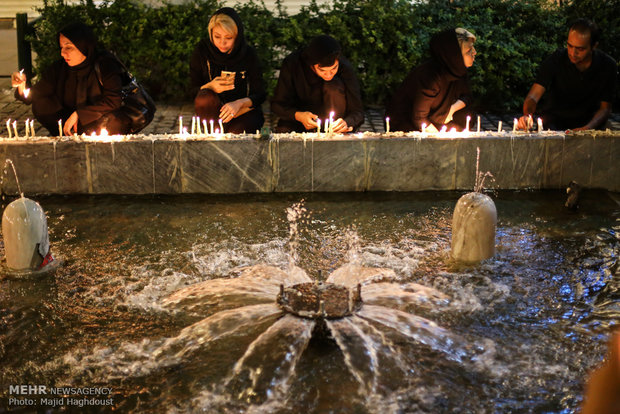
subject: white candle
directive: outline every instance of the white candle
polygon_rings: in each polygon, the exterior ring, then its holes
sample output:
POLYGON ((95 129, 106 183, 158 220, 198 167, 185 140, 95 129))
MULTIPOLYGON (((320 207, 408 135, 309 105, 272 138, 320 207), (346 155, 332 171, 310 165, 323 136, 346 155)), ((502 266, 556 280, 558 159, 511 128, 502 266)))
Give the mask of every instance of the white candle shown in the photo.
POLYGON ((320 135, 321 131, 321 119, 317 119, 317 134, 320 135))
POLYGON ((334 113, 335 112, 331 111, 329 117, 329 132, 330 134, 333 133, 333 127, 334 117, 334 113))
POLYGON ((62 120, 63 119, 59 119, 58 122, 59 133, 59 137, 61 138, 63 137, 62 120))
POLYGON ((543 126, 542 119, 540 117, 537 119, 538 129, 538 133, 541 133, 543 130, 543 126))
POLYGON ((197 126, 196 130, 197 128, 197 134, 202 135, 201 126, 201 121, 199 117, 195 117, 197 118, 197 122, 195 123, 197 123, 196 128, 197 126))
POLYGON ((469 132, 470 126, 471 115, 470 117, 469 114, 466 118, 466 126, 465 131, 468 132, 469 132))
POLYGON ((502 121, 499 121, 498 124, 498 132, 502 132, 502 121))
POLYGON ((426 123, 422 123, 421 128, 422 126, 422 133, 426 133, 426 127, 427 127, 426 123))
POLYGON ((35 131, 34 124, 34 120, 33 118, 30 122, 30 131, 33 137, 35 137, 36 136, 35 131))
POLYGON ((518 121, 517 118, 514 118, 513 123, 513 132, 516 132, 517 128, 518 121))
POLYGON ((447 126, 445 125, 443 125, 440 131, 441 133, 445 133, 447 130, 447 126))
POLYGON ((17 122, 15 119, 12 124, 14 132, 15 138, 19 138, 18 132, 17 129, 17 122))
POLYGON ((188 131, 186 127, 183 127, 182 134, 184 135, 188 135, 188 131))
POLYGON ((386 133, 387 135, 390 131, 390 118, 388 117, 386 117, 386 133))
POLYGON ((6 121, 6 125, 8 133, 8 137, 9 139, 12 138, 12 133, 10 125, 10 118, 6 121))
POLYGON ((324 124, 324 133, 328 134, 329 124, 329 118, 326 118, 324 124))
POLYGON ((195 126, 196 120, 196 116, 192 116, 191 133, 193 135, 194 135, 196 130, 195 126))
POLYGON ((219 120, 218 118, 218 123, 220 128, 219 128, 221 133, 223 134, 224 132, 223 122, 221 118, 219 120))
POLYGON ((203 129, 204 135, 207 135, 208 133, 207 122, 206 120, 202 120, 203 129))
POLYGON ((213 135, 214 135, 214 121, 212 118, 210 121, 210 134, 213 135))
POLYGON ((179 116, 179 135, 182 135, 184 131, 183 124, 183 117, 181 116, 179 116))
POLYGON ((29 128, 29 120, 28 118, 25 122, 25 136, 26 138, 29 137, 30 133, 29 128))
POLYGON ((481 129, 480 130, 481 126, 481 123, 480 116, 477 116, 477 132, 479 133, 481 129))

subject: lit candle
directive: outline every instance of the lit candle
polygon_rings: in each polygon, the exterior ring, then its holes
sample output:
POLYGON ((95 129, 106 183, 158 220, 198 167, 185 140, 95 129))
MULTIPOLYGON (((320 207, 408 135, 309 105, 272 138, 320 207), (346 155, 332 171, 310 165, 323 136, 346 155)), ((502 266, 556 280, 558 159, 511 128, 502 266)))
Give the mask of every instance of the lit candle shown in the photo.
POLYGON ((449 132, 452 134, 455 134, 457 131, 455 127, 452 127, 449 132))
POLYGON ((191 133, 193 135, 194 135, 196 130, 195 126, 196 122, 196 116, 192 116, 191 133))
POLYGON ((62 120, 63 119, 59 119, 58 121, 59 137, 61 138, 63 137, 62 120))
POLYGON ((105 137, 109 135, 109 134, 106 128, 102 128, 100 134, 101 136, 105 137))
POLYGON ((25 122, 25 136, 26 138, 29 137, 30 133, 29 128, 29 120, 28 118, 25 122))
POLYGON ((186 127, 183 127, 182 134, 184 135, 188 135, 188 131, 186 127))
POLYGON ((203 129, 204 135, 207 135, 208 133, 207 122, 206 120, 202 120, 203 129))
POLYGON ((469 114, 466 118, 466 126, 465 131, 468 132, 469 132, 470 127, 470 123, 471 117, 469 114))
POLYGON ((426 123, 422 123, 421 128, 422 126, 422 133, 426 133, 426 127, 427 127, 426 123))
POLYGON ((214 121, 212 118, 210 121, 210 134, 213 135, 214 135, 214 121))
POLYGON ((443 125, 440 131, 440 133, 445 133, 447 130, 447 126, 445 125, 443 125))
POLYGON ((25 88, 23 92, 24 97, 27 98, 28 98, 30 92, 30 88, 25 88))
POLYGON ((541 133, 543 130, 543 123, 541 118, 539 118, 541 117, 537 118, 538 129, 538 133, 541 133))
POLYGON ((481 126, 481 122, 479 114, 477 117, 477 132, 479 133, 481 129, 480 130, 481 126))
POLYGON ((513 123, 513 132, 516 132, 517 128, 518 121, 517 118, 514 118, 513 123))
POLYGON ((197 133, 198 135, 202 135, 201 126, 201 121, 199 117, 196 117, 197 120, 196 125, 197 133))
POLYGON ((179 116, 179 135, 182 135, 184 130, 183 125, 183 117, 181 116, 179 116))
POLYGON ((6 121, 6 125, 8 133, 8 137, 9 139, 12 138, 12 132, 10 126, 10 118, 6 121))
POLYGON ((218 118, 218 123, 220 128, 219 128, 221 133, 223 134, 224 132, 223 122, 221 118, 219 120, 218 118))
POLYGON ((386 117, 386 133, 387 135, 390 131, 390 118, 388 117, 386 117))
POLYGON ((15 119, 12 124, 14 132, 15 138, 19 138, 18 132, 17 129, 17 122, 15 119))
POLYGON ((502 121, 499 121, 498 124, 498 132, 502 132, 502 121))
POLYGON ((329 118, 326 118, 324 124, 324 133, 328 133, 329 123, 329 118))
POLYGON ((30 131, 33 137, 35 137, 36 136, 35 131, 34 124, 34 120, 33 118, 30 122, 30 131))
POLYGON ((329 133, 331 134, 333 133, 334 111, 331 111, 329 117, 329 133))

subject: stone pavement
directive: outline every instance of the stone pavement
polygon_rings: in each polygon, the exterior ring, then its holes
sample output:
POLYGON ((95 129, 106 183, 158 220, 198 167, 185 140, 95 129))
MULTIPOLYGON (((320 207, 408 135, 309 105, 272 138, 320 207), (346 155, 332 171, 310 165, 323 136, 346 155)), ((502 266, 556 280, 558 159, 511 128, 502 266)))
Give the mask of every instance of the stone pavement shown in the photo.
MULTIPOLYGON (((175 133, 178 129, 178 122, 179 116, 183 116, 184 124, 188 125, 193 115, 193 103, 189 102, 181 103, 172 103, 158 102, 155 118, 148 127, 143 130, 143 134, 154 134, 175 133)), ((33 117, 30 107, 14 99, 9 77, 0 77, 0 137, 7 135, 5 123, 7 119, 17 120, 19 134, 23 134, 25 128, 24 121, 33 117)), ((512 128, 513 120, 516 114, 507 114, 499 116, 492 114, 481 114, 481 129, 488 131, 497 131, 499 121, 502 121, 502 129, 509 132, 512 128)), ((359 129, 363 132, 384 132, 383 110, 379 108, 366 108, 364 125, 359 129)), ((610 130, 620 130, 620 113, 616 112, 612 116, 610 123, 610 130)), ((265 126, 271 127, 274 122, 269 110, 269 106, 266 102, 263 106, 266 120, 265 126)), ((35 122, 35 128, 37 135, 42 136, 48 135, 48 131, 35 122)), ((472 120, 472 129, 476 126, 476 121, 472 120)))

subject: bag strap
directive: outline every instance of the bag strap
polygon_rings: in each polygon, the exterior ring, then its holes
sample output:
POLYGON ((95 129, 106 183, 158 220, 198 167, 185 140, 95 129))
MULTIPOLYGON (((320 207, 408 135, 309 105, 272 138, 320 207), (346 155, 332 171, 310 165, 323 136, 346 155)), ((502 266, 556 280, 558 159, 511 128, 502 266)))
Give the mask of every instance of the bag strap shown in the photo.
MULTIPOLYGON (((116 61, 121 67, 127 76, 129 80, 129 83, 134 82, 136 81, 133 75, 127 68, 123 63, 114 53, 110 52, 108 52, 116 61)), ((98 82, 103 87, 102 77, 99 62, 97 59, 94 64, 94 68, 98 82)))

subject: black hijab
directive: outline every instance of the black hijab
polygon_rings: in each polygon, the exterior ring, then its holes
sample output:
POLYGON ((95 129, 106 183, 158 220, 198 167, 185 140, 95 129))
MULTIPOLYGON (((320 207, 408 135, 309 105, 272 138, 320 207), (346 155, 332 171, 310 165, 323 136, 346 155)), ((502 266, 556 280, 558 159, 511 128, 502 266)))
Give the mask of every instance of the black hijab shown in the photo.
POLYGON ((431 54, 433 58, 447 73, 454 80, 462 78, 467 75, 467 68, 464 63, 460 45, 458 41, 455 29, 451 28, 437 33, 431 38, 430 45, 431 54))
POLYGON ((58 34, 59 39, 61 34, 71 41, 74 45, 86 58, 83 62, 75 66, 70 66, 65 63, 66 70, 61 77, 60 92, 63 97, 62 99, 65 105, 78 107, 86 103, 88 98, 88 79, 94 67, 94 63, 97 57, 97 41, 91 27, 80 22, 76 22, 63 27, 58 34))
POLYGON ((244 28, 240 18, 236 11, 232 8, 228 7, 224 7, 216 11, 211 18, 219 14, 224 14, 230 17, 235 23, 237 27, 237 35, 232 50, 228 53, 223 53, 210 41, 211 33, 207 39, 203 39, 200 43, 200 47, 206 55, 210 56, 213 61, 219 65, 225 66, 235 64, 244 59, 246 55, 248 46, 244 34, 244 28))

